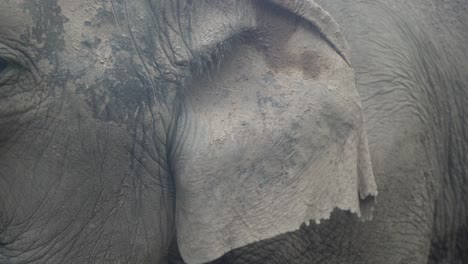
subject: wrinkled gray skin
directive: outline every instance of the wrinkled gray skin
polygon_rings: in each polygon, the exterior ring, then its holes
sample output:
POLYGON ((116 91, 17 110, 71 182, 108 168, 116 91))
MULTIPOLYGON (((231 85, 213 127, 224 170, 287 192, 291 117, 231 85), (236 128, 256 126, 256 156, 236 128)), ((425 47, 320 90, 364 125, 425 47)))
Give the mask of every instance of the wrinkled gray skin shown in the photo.
POLYGON ((304 20, 302 9, 309 1, 149 1, 2 0, 0 8, 0 264, 39 263, 182 263, 180 252, 187 264, 211 260, 217 263, 431 263, 468 263, 468 179, 467 170, 468 124, 464 119, 468 114, 468 4, 462 1, 408 0, 347 1, 343 0, 316 1, 340 25, 342 33, 324 31, 304 20), (374 175, 379 192, 372 221, 363 221, 375 197, 374 175), (304 2, 288 9, 272 3, 304 2), (337 210, 325 221, 334 206, 355 212, 337 210), (338 40, 344 35, 351 52, 338 40), (310 225, 300 225, 306 219, 312 220, 310 225))

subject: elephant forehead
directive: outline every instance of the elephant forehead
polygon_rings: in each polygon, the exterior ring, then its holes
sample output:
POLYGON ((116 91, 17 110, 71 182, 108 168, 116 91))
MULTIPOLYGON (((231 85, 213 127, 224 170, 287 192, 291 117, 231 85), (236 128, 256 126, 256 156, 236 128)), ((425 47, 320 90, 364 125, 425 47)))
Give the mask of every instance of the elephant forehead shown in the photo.
POLYGON ((1 24, 0 30, 1 34, 6 35, 12 37, 19 32, 24 32, 26 29, 28 24, 31 25, 32 23, 31 17, 25 14, 22 7, 21 8, 20 2, 12 1, 0 1, 0 10, 3 10, 0 14, 0 26, 1 24))
POLYGON ((90 3, 90 1, 72 1, 60 0, 61 13, 67 18, 67 23, 64 24, 64 40, 66 44, 66 54, 73 58, 80 57, 84 57, 92 53, 96 59, 104 66, 109 62, 112 55, 112 48, 107 41, 111 40, 113 35, 122 34, 117 26, 117 19, 114 15, 110 2, 96 2, 90 3))

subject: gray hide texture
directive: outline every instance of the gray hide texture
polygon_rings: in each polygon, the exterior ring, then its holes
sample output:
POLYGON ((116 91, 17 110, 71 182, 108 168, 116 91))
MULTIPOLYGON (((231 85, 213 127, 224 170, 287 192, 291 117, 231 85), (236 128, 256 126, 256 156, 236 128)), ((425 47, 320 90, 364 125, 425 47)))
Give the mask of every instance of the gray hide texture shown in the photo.
POLYGON ((99 0, 0 0, 0 264, 125 264, 226 263, 468 264, 468 67, 468 1, 464 0, 99 0))

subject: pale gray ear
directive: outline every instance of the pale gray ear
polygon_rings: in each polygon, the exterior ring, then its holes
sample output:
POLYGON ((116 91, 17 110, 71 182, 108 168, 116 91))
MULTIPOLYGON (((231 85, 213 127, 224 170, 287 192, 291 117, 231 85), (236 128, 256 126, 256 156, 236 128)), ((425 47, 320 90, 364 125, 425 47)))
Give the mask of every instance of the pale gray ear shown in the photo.
MULTIPOLYGON (((347 140, 344 147, 331 148, 327 154, 330 158, 324 158, 314 164, 317 169, 311 174, 305 173, 292 184, 284 185, 279 182, 266 183, 265 187, 259 191, 246 188, 242 182, 234 180, 225 181, 225 186, 204 186, 200 184, 199 190, 191 190, 188 195, 183 190, 177 194, 177 229, 179 249, 184 260, 190 264, 197 264, 211 261, 234 249, 262 240, 299 229, 302 224, 312 221, 319 223, 322 219, 327 219, 335 208, 350 211, 366 219, 370 219, 377 190, 370 162, 366 136, 364 129, 360 136, 350 136, 347 140), (340 161, 331 169, 327 167, 330 160, 340 155, 340 161), (226 193, 217 193, 221 189, 226 193)), ((273 164, 267 161, 261 166, 270 166, 272 170, 278 168, 273 164)), ((217 177, 214 175, 206 177, 217 177)))
MULTIPOLYGON (((320 43, 327 48, 321 50, 328 64, 329 73, 315 79, 308 79, 297 86, 296 74, 300 77, 303 67, 294 67, 284 72, 278 70, 277 75, 272 76, 276 66, 261 61, 261 57, 243 59, 240 63, 227 69, 223 79, 212 78, 214 89, 206 88, 212 84, 203 82, 200 89, 206 93, 192 100, 195 116, 186 116, 185 130, 191 128, 194 135, 187 131, 181 131, 179 136, 185 144, 176 162, 174 173, 176 185, 176 225, 178 246, 184 261, 189 264, 204 263, 215 260, 231 250, 299 229, 302 224, 317 223, 328 218, 335 208, 351 211, 364 219, 370 219, 377 191, 370 160, 367 138, 352 70, 341 58, 347 59, 347 43, 335 31, 337 26, 329 15, 309 0, 268 0, 291 10, 296 2, 306 3, 305 7, 314 9, 305 14, 303 9, 292 10, 302 16, 318 16, 318 28, 329 35, 328 40, 333 43, 338 54, 319 37, 320 41, 314 48, 320 49, 320 43), (239 99, 244 97, 233 98, 237 108, 233 110, 234 104, 229 104, 224 108, 219 106, 223 96, 204 101, 209 91, 211 95, 218 93, 221 87, 230 92, 228 96, 244 95, 257 98, 256 90, 275 95, 280 90, 284 94, 283 101, 289 108, 269 108, 263 112, 257 111, 258 100, 254 100, 253 107, 239 99), (265 73, 270 74, 283 89, 267 84, 265 89, 256 75, 241 79, 251 83, 238 84, 240 79, 234 72, 240 68, 245 68, 248 63, 257 74, 258 68, 265 67, 265 73), (266 116, 271 117, 256 128, 252 123, 249 129, 245 121, 257 122, 266 116), (290 96, 293 92, 304 96, 290 96), (272 128, 262 129, 270 124, 272 128), (251 65, 249 59, 256 60, 251 65), (214 106, 206 107, 211 102, 214 106), (229 89, 233 82, 235 87, 229 89), (276 122, 281 117, 282 122, 276 122)), ((295 41, 291 41, 292 48, 284 56, 294 55, 295 41)), ((241 73, 248 75, 250 68, 241 73)), ((199 90, 191 89, 195 95, 199 90)), ((306 40, 304 46, 311 45, 306 40)), ((317 18, 309 17, 312 22, 317 18)), ((259 51, 254 47, 251 52, 259 51)), ((269 96, 265 101, 272 100, 269 96)))

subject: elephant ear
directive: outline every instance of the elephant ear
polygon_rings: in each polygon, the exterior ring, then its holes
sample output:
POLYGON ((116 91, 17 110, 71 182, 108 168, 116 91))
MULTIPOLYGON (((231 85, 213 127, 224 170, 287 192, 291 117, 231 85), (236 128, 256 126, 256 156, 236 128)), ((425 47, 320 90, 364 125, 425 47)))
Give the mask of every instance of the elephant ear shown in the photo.
MULTIPOLYGON (((363 220, 371 220, 377 193, 377 189, 371 166, 365 130, 359 138, 351 138, 346 141, 345 151, 338 149, 330 151, 327 155, 334 156, 341 156, 341 162, 335 168, 332 174, 304 174, 292 184, 284 185, 280 183, 272 184, 266 183, 262 191, 246 188, 243 183, 236 184, 235 180, 222 183, 202 185, 193 184, 189 192, 182 187, 177 189, 176 202, 176 219, 177 241, 181 255, 185 262, 189 264, 195 264, 206 263, 217 259, 229 251, 263 240, 272 238, 279 235, 298 230, 302 224, 320 224, 321 220, 328 219, 335 208, 352 212, 363 220), (194 185, 203 186, 195 189, 194 185)), ((320 167, 324 164, 314 164, 320 167)))
MULTIPOLYGON (((193 140, 194 147, 179 156, 174 171, 176 191, 176 219, 177 241, 182 258, 189 264, 194 264, 210 262, 232 250, 286 233, 298 230, 302 224, 317 223, 328 218, 335 208, 351 211, 363 219, 370 219, 377 193, 377 189, 371 166, 367 137, 361 115, 360 110, 353 112, 359 120, 352 126, 347 126, 350 133, 339 133, 322 148, 313 150, 311 142, 307 140, 310 135, 297 135, 300 143, 293 146, 294 150, 287 152, 299 156, 309 163, 305 166, 286 164, 289 157, 284 157, 282 150, 292 148, 290 142, 274 142, 255 142, 260 147, 233 147, 227 159, 220 159, 216 152, 220 146, 212 148, 213 152, 197 152, 207 144, 217 145, 211 141, 202 138, 193 140), (288 175, 292 180, 283 180, 275 175, 288 175), (299 171, 284 169, 285 166, 300 167, 299 171), (271 147, 271 151, 265 151, 261 146, 271 147), (264 157, 259 153, 267 153, 268 159, 264 157), (201 159, 209 162, 200 163, 201 159), (244 166, 238 164, 250 164, 244 166)), ((345 41, 337 31, 338 27, 331 17, 313 2, 305 0, 269 0, 274 4, 289 10, 312 21, 342 57, 348 63, 348 50, 345 41), (295 5, 298 1, 303 5, 295 5)), ((201 123, 197 123, 197 135, 205 135, 211 133, 210 121, 200 114, 201 123)), ((287 132, 288 128, 277 127, 278 133, 287 132)), ((352 71, 347 63, 346 67, 351 76, 352 71)), ((319 138, 316 145, 323 143, 319 138)), ((339 121, 330 120, 331 123, 339 121)))

